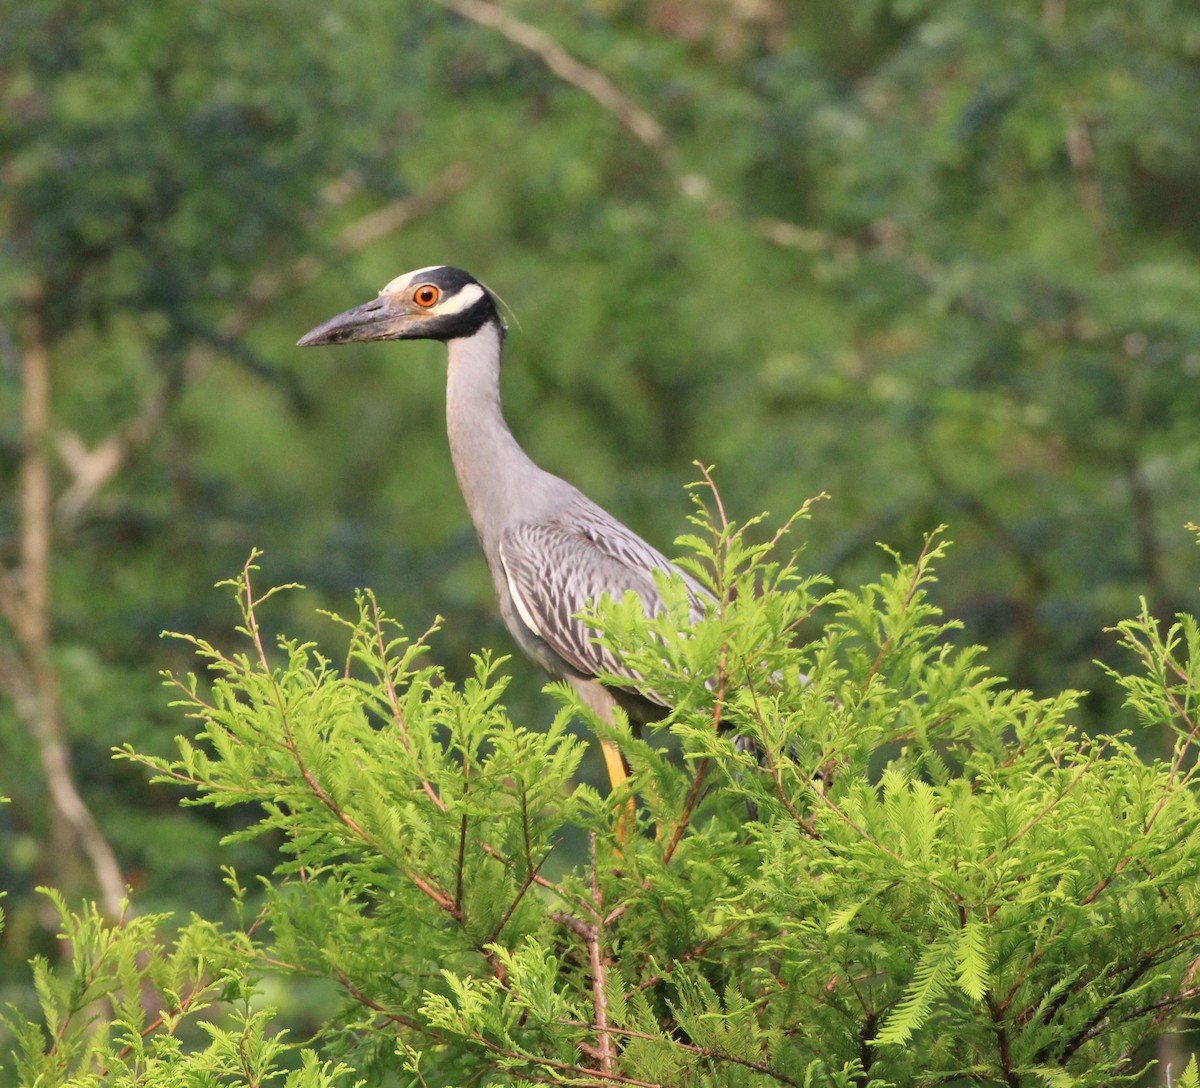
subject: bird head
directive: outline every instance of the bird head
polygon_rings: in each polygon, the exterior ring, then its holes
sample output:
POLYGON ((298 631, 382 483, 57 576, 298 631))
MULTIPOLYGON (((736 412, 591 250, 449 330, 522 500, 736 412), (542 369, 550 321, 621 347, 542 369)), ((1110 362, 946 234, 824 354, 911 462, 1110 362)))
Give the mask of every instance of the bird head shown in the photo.
POLYGON ((387 284, 375 299, 336 315, 310 331, 298 341, 298 346, 313 346, 382 340, 413 339, 449 340, 471 335, 489 320, 504 328, 493 293, 462 269, 449 266, 433 266, 402 274, 387 284))

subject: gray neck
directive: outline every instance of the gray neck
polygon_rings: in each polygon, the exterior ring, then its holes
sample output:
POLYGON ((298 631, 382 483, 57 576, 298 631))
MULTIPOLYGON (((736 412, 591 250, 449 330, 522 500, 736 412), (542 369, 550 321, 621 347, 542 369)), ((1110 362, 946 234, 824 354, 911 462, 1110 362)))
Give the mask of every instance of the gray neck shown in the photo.
POLYGON ((488 321, 473 335, 448 341, 447 428, 451 454, 461 492, 489 561, 493 560, 499 534, 523 519, 516 511, 529 511, 544 490, 545 475, 526 455, 508 429, 501 411, 499 380, 503 335, 498 324, 488 321))

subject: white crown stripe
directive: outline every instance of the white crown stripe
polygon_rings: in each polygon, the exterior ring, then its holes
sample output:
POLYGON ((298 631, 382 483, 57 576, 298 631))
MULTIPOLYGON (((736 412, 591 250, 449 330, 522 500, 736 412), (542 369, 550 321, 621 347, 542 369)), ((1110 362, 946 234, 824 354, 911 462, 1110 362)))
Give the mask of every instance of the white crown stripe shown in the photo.
POLYGON ((397 293, 413 283, 415 279, 444 266, 429 266, 399 275, 391 281, 379 292, 379 295, 397 293))

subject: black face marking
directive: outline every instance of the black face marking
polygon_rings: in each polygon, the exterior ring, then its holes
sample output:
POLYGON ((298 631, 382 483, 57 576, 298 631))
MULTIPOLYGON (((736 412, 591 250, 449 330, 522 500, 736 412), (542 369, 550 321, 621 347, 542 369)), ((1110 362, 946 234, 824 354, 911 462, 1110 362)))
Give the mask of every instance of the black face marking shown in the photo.
POLYGON ((462 269, 451 266, 436 266, 399 276, 385 287, 377 298, 333 317, 301 338, 300 346, 401 339, 430 339, 444 342, 473 335, 489 322, 495 324, 503 337, 505 328, 499 313, 496 299, 487 288, 462 269), (436 287, 441 297, 424 307, 415 301, 415 294, 426 284, 436 287))
POLYGON ((462 269, 451 266, 439 266, 426 271, 412 281, 414 287, 422 283, 431 283, 438 287, 445 295, 454 295, 466 285, 479 283, 471 275, 462 269))
POLYGON ((490 320, 502 325, 494 296, 490 291, 464 270, 451 266, 439 266, 422 273, 413 279, 411 287, 416 288, 425 283, 433 284, 441 290, 443 296, 432 309, 429 319, 409 334, 411 338, 437 339, 444 341, 472 335, 490 320), (482 293, 479 299, 457 312, 437 313, 444 307, 452 310, 459 292, 471 286, 479 288, 482 293))

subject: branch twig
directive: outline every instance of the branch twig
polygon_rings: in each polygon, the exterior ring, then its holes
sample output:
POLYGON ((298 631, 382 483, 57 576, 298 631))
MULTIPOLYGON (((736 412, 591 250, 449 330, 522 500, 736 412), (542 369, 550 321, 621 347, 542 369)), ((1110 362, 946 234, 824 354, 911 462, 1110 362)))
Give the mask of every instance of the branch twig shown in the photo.
MULTIPOLYGON (((700 204, 712 217, 725 219, 734 214, 733 203, 719 192, 708 177, 684 166, 683 158, 663 124, 616 85, 606 74, 580 61, 547 32, 515 16, 493 0, 437 0, 444 8, 470 21, 493 30, 519 48, 538 57, 557 78, 583 92, 654 154, 682 197, 700 204)), ((776 246, 798 249, 809 254, 829 254, 841 260, 859 251, 856 243, 821 230, 778 219, 759 217, 748 220, 755 235, 776 246)))
POLYGON ((602 1076, 610 1077, 616 1072, 616 1056, 612 1036, 609 1029, 607 1010, 606 970, 603 953, 604 915, 602 894, 599 887, 597 857, 597 837, 594 831, 589 836, 593 906, 597 920, 590 928, 587 941, 592 971, 593 996, 598 1044, 599 1067, 602 1076))

